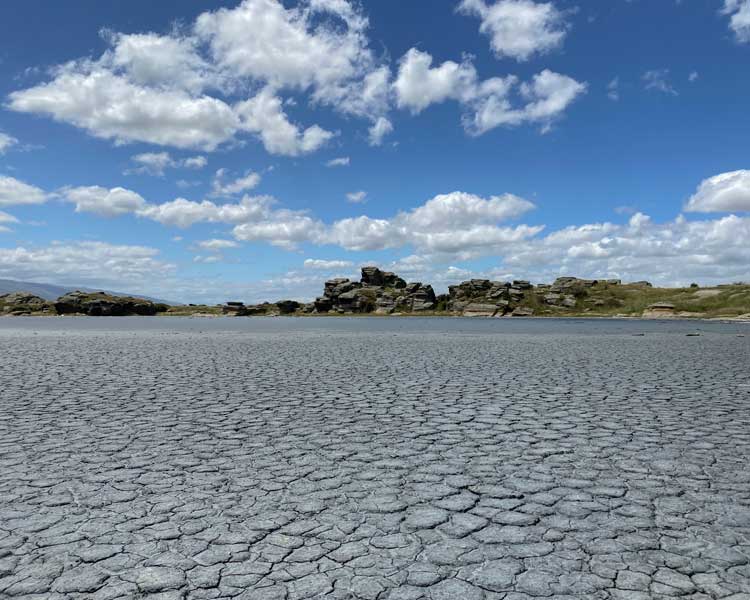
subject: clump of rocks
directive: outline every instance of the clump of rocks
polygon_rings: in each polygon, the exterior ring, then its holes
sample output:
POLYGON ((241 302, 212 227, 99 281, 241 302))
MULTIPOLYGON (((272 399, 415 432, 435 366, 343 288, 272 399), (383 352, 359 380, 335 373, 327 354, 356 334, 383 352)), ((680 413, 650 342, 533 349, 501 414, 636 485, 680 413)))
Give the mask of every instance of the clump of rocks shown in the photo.
POLYGON ((449 286, 448 298, 446 307, 449 311, 470 317, 487 317, 511 315, 520 316, 529 316, 534 313, 532 309, 518 310, 527 293, 534 288, 529 281, 517 280, 510 282, 491 281, 486 279, 472 279, 457 285, 449 286))
POLYGON ((273 303, 265 302, 263 303, 246 305, 242 302, 230 301, 221 306, 223 315, 244 316, 273 316, 294 314, 304 306, 300 303, 292 300, 284 300, 273 303))
POLYGON ((2 295, 0 295, 0 312, 4 314, 13 315, 20 315, 46 313, 50 313, 54 310, 52 304, 46 300, 29 292, 18 291, 2 295))
POLYGON ((91 316, 129 316, 133 315, 152 316, 169 309, 167 305, 157 303, 141 298, 126 296, 114 296, 105 292, 72 291, 58 298, 54 303, 54 308, 57 314, 79 314, 91 316))
POLYGON ((346 278, 339 278, 326 281, 324 287, 324 293, 314 301, 314 312, 320 314, 324 313, 355 314, 369 313, 382 314, 391 314, 405 312, 420 312, 436 310, 437 298, 432 286, 418 282, 408 283, 403 279, 391 272, 383 271, 376 267, 363 267, 359 283, 346 278))

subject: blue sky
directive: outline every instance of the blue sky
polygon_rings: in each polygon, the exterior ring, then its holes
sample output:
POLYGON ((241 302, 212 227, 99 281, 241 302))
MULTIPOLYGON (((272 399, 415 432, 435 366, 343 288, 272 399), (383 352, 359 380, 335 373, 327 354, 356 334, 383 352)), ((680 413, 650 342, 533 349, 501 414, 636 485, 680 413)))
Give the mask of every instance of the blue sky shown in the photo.
POLYGON ((0 38, 0 277, 123 289, 186 301, 253 300, 314 297, 328 276, 354 276, 364 263, 393 269, 409 279, 432 282, 438 289, 470 277, 552 279, 559 275, 648 279, 660 284, 711 283, 750 279, 750 174, 748 160, 750 77, 750 0, 558 0, 371 1, 358 3, 341 0, 213 2, 174 0, 117 2, 11 0, 3 4, 0 38))

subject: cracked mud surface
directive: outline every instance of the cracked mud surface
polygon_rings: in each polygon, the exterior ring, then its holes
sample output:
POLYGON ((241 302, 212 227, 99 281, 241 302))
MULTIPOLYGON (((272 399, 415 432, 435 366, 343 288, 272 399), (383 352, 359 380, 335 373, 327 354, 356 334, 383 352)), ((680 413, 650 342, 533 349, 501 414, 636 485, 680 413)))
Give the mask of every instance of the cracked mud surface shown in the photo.
POLYGON ((31 327, 0 330, 0 598, 58 600, 147 598, 155 600, 204 599, 300 600, 306 598, 418 600, 640 599, 655 598, 750 600, 750 336, 741 339, 729 325, 696 338, 652 328, 644 338, 625 332, 604 335, 487 333, 461 331, 355 330, 199 331, 34 331, 31 327))

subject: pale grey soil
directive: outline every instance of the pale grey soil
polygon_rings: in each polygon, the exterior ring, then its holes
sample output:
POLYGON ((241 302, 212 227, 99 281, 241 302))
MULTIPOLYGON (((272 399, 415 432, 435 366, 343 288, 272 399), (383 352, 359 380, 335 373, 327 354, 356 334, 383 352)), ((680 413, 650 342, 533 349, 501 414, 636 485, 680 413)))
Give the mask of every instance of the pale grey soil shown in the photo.
POLYGON ((525 332, 514 326, 391 324, 361 320, 354 324, 231 326, 158 324, 128 332, 127 322, 79 326, 53 319, 53 326, 15 321, 0 328, 0 599, 222 598, 298 600, 303 598, 460 600, 710 598, 750 600, 750 337, 737 337, 737 326, 711 326, 699 337, 687 337, 683 325, 582 325, 580 334, 566 325, 525 332))

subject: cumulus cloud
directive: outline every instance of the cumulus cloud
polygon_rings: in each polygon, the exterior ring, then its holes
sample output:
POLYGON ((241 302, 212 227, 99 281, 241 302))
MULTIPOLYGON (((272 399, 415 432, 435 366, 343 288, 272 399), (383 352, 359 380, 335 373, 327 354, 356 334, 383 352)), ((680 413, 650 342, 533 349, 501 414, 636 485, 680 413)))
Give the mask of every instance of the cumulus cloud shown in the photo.
POLYGON ((206 157, 201 155, 180 159, 174 159, 167 151, 162 152, 150 152, 138 154, 131 157, 131 162, 135 163, 137 166, 126 171, 126 174, 133 173, 147 174, 157 176, 164 176, 167 169, 178 168, 200 169, 206 166, 207 162, 206 157))
POLYGON ((750 211, 750 170, 738 170, 717 175, 702 181, 695 193, 691 196, 684 209, 690 212, 717 212, 750 211))
POLYGON ((210 151, 233 137, 239 126, 239 119, 230 106, 219 99, 205 95, 194 95, 177 88, 148 87, 134 82, 124 75, 119 75, 98 63, 83 60, 69 63, 58 68, 52 81, 9 94, 9 108, 16 111, 48 115, 58 121, 72 124, 99 138, 112 140, 119 144, 138 141, 180 148, 199 148, 210 151))
POLYGON ((526 61, 534 55, 547 52, 561 46, 568 29, 562 13, 551 3, 542 3, 529 0, 501 0, 489 5, 483 0, 464 0, 460 3, 458 11, 481 18, 480 32, 490 37, 491 48, 499 59, 507 57, 522 61, 526 61))
POLYGON ((750 0, 724 0, 724 4, 721 13, 730 17, 729 27, 735 35, 735 39, 740 43, 750 43, 750 0))
POLYGON ((355 192, 351 192, 346 194, 347 202, 355 204, 360 204, 366 202, 367 196, 367 192, 363 191, 359 191, 355 192))
POLYGON ((370 146, 378 146, 382 145, 384 138, 393 131, 393 126, 390 120, 384 117, 379 117, 372 126, 368 130, 370 146))
POLYGON ((272 88, 266 87, 254 97, 237 105, 236 109, 241 121, 241 127, 250 132, 258 134, 264 146, 269 153, 291 156, 296 156, 313 152, 325 144, 335 134, 316 125, 303 130, 298 126, 290 122, 282 107, 282 99, 277 96, 272 88))
POLYGON ((198 242, 198 246, 206 250, 215 251, 231 248, 235 248, 240 247, 238 243, 232 240, 222 239, 211 239, 198 242))
POLYGON ((37 187, 26 183, 12 177, 0 175, 0 206, 27 205, 40 204, 46 202, 48 195, 44 191, 37 187))
POLYGON ((750 262, 750 249, 744 241, 750 233, 750 219, 731 215, 720 219, 703 221, 689 221, 681 216, 670 222, 656 224, 646 215, 636 212, 625 225, 603 223, 569 227, 515 246, 504 258, 503 267, 513 272, 531 274, 539 280, 548 280, 559 274, 574 274, 585 277, 615 277, 627 280, 650 279, 658 283, 667 285, 684 284, 696 280, 715 283, 747 278, 750 274, 747 266, 750 262))
POLYGON ((261 219, 270 209, 275 201, 269 197, 246 197, 236 204, 219 204, 206 200, 198 202, 180 198, 165 203, 148 205, 136 213, 140 216, 154 220, 162 224, 182 228, 186 228, 200 222, 215 223, 228 223, 232 224, 261 219))
POLYGON ((304 269, 325 270, 332 270, 349 268, 353 266, 353 262, 346 260, 335 260, 313 259, 305 259, 304 264, 304 269))
POLYGON ((533 204, 509 193, 487 199, 463 192, 454 192, 437 196, 412 210, 400 213, 389 219, 379 219, 363 216, 338 220, 331 224, 323 241, 335 244, 349 250, 379 250, 409 245, 427 252, 467 256, 485 255, 506 244, 541 232, 541 227, 500 227, 499 223, 518 217, 533 209, 533 204))
POLYGON ((235 7, 201 13, 193 24, 171 34, 104 32, 107 50, 96 59, 85 58, 57 66, 48 82, 10 93, 8 105, 12 110, 46 115, 116 143, 143 142, 179 148, 198 148, 208 152, 246 132, 257 135, 270 153, 295 156, 319 149, 333 134, 316 125, 304 127, 291 123, 282 107, 282 93, 308 94, 311 104, 324 104, 343 114, 359 116, 376 125, 389 109, 390 68, 378 63, 368 45, 366 18, 346 0, 303 0, 297 7, 287 10, 279 0, 245 0, 235 7), (229 99, 259 88, 261 93, 236 104, 229 99))
POLYGON ((32 247, 0 248, 0 277, 24 280, 42 280, 52 282, 103 285, 119 286, 136 283, 141 283, 171 274, 175 269, 174 265, 164 262, 158 258, 159 250, 143 246, 115 245, 102 242, 86 241, 88 242, 58 243, 40 247, 32 247))
POLYGON ((18 140, 15 138, 1 131, 0 132, 0 155, 4 154, 5 152, 13 146, 18 144, 18 140))
POLYGON ((121 187, 109 189, 97 186, 63 188, 62 195, 65 200, 74 204, 76 212, 89 212, 105 217, 114 217, 136 212, 146 207, 146 200, 135 192, 121 187))
POLYGON ((555 118, 559 117, 572 102, 586 91, 586 85, 566 76, 545 69, 532 77, 531 81, 520 83, 515 76, 499 77, 480 80, 472 63, 467 58, 461 63, 446 61, 438 66, 432 66, 433 58, 428 53, 412 48, 402 58, 394 86, 398 106, 417 114, 432 104, 452 100, 459 102, 465 110, 462 120, 466 131, 473 135, 480 135, 498 126, 512 126, 527 123, 541 123, 545 129, 555 118), (522 105, 514 107, 512 92, 516 89, 522 105))
POLYGON ((313 101, 330 105, 348 113, 375 118, 387 109, 387 94, 388 68, 378 64, 368 45, 366 33, 368 21, 350 2, 342 0, 301 2, 297 7, 287 9, 277 0, 245 0, 238 7, 200 14, 195 24, 195 31, 199 39, 207 43, 214 62, 223 70, 236 76, 267 84, 275 89, 310 90, 313 101))
POLYGON ((250 171, 246 172, 242 177, 226 182, 224 180, 226 173, 226 169, 219 169, 214 178, 212 185, 212 195, 219 197, 231 197, 239 195, 256 187, 261 182, 261 176, 257 173, 250 171))
POLYGON ((338 158, 332 159, 326 162, 326 167, 330 167, 349 166, 350 162, 350 157, 340 157, 338 158))

